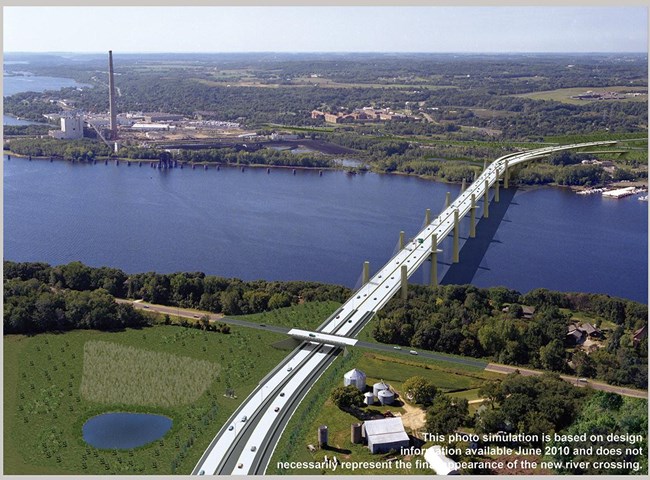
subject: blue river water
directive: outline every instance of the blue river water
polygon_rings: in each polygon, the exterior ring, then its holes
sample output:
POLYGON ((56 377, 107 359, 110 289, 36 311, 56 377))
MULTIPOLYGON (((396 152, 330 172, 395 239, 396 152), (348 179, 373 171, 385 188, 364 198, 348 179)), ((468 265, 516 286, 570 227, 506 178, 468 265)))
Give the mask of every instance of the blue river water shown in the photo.
MULTIPOLYGON (((426 207, 436 214, 443 208, 445 193, 459 194, 459 186, 426 181, 414 177, 368 174, 351 176, 335 171, 296 171, 247 168, 244 172, 234 168, 159 171, 146 166, 105 164, 88 165, 4 157, 4 258, 19 261, 42 261, 57 264, 78 260, 93 266, 113 266, 129 272, 199 271, 228 277, 275 280, 312 280, 354 286, 361 274, 363 260, 369 260, 373 272, 386 262, 394 252, 400 229, 412 238, 422 226, 426 207)), ((618 200, 592 196, 580 196, 561 188, 518 190, 471 282, 479 286, 503 285, 523 292, 540 287, 568 291, 602 292, 647 303, 648 277, 648 205, 633 196, 618 200)), ((441 263, 449 262, 449 239, 442 247, 441 263)), ((415 273, 414 282, 426 282, 426 276, 415 273)), ((465 218, 461 236, 469 228, 465 218)))
MULTIPOLYGON (((93 266, 113 266, 129 272, 201 271, 210 274, 247 279, 288 280, 311 280, 354 286, 360 281, 363 260, 369 260, 372 272, 385 263, 395 250, 400 229, 413 237, 422 226, 426 207, 436 214, 443 208, 445 193, 459 194, 459 186, 431 182, 412 177, 369 174, 352 176, 339 172, 298 171, 294 176, 290 170, 246 169, 245 173, 233 168, 159 171, 143 166, 85 165, 4 157, 4 258, 17 261, 42 261, 57 264, 78 260, 93 266)), ((540 287, 568 291, 600 292, 648 303, 648 204, 633 196, 618 200, 592 196, 580 196, 560 188, 518 190, 470 282, 483 287, 502 285, 524 292, 540 287)), ((5 76, 4 95, 22 91, 81 86, 69 78, 5 76)), ((441 244, 439 273, 441 278, 450 259, 450 238, 441 244)), ((426 268, 410 280, 419 283, 428 282, 426 268)), ((462 220, 461 237, 467 237, 468 219, 462 220)), ((24 122, 4 116, 4 124, 20 124, 24 122)))

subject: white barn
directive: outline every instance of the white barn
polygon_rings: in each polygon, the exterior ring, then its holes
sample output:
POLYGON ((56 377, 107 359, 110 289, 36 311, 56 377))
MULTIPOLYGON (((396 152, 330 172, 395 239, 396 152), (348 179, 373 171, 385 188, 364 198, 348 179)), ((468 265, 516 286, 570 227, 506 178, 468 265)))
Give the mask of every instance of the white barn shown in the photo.
POLYGON ((386 419, 370 420, 365 422, 364 427, 369 449, 373 454, 386 452, 393 450, 399 452, 401 447, 408 448, 410 444, 410 440, 404 429, 404 427, 400 418, 384 418, 386 419))

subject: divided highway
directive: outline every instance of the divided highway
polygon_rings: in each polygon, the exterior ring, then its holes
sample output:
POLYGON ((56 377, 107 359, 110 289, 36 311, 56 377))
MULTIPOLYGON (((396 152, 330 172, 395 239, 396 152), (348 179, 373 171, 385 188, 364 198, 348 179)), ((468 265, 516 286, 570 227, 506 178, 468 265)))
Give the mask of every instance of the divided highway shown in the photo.
MULTIPOLYGON (((311 387, 331 363, 339 351, 339 347, 306 341, 299 346, 262 380, 258 386, 246 399, 217 434, 193 470, 193 475, 240 475, 264 473, 279 438, 295 409, 311 387)), ((485 191, 491 187, 508 168, 523 162, 543 158, 556 152, 588 147, 614 145, 615 141, 605 142, 593 142, 563 146, 548 147, 505 155, 488 166, 472 185, 435 219, 416 235, 417 240, 408 244, 392 258, 338 310, 327 319, 317 330, 323 333, 354 337, 372 317, 379 310, 400 290, 402 265, 406 267, 408 278, 430 257, 435 233, 438 245, 454 228, 454 213, 458 211, 458 218, 462 218, 470 212, 472 193, 476 201, 484 197, 485 191)))

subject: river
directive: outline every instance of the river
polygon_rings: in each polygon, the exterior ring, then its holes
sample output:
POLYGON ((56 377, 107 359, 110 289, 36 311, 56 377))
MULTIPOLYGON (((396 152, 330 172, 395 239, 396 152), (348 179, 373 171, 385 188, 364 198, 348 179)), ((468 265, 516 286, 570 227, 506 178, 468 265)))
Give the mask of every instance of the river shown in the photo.
MULTIPOLYGON (((459 194, 459 187, 410 177, 372 174, 349 175, 336 171, 303 171, 254 169, 177 169, 162 171, 135 165, 87 165, 4 157, 4 257, 16 261, 42 261, 57 264, 78 260, 93 266, 109 265, 130 272, 202 271, 209 274, 247 279, 288 280, 311 280, 355 286, 360 277, 363 261, 369 260, 373 272, 386 262, 394 252, 400 230, 405 230, 407 237, 414 236, 422 226, 426 207, 436 214, 443 208, 445 193, 459 194)), ((633 196, 618 200, 603 198, 599 195, 581 196, 560 188, 539 188, 517 191, 471 282, 479 286, 503 285, 523 292, 540 287, 568 291, 602 292, 647 303, 648 275, 648 205, 633 196)), ((449 240, 442 245, 441 276, 450 256, 449 240)), ((426 272, 414 274, 413 282, 427 282, 426 272)), ((461 237, 469 227, 465 218, 461 237)))

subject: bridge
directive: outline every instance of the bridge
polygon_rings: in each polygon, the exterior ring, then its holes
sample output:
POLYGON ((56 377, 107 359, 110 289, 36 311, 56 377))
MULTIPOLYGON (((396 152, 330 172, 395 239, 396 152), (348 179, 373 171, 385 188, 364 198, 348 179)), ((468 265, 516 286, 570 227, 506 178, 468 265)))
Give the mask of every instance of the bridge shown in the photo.
POLYGON ((470 215, 470 238, 476 235, 476 213, 482 200, 482 217, 489 217, 490 190, 494 190, 493 201, 498 202, 501 178, 504 188, 508 188, 511 168, 521 163, 544 158, 556 152, 614 145, 617 141, 606 141, 547 147, 504 155, 487 166, 478 178, 431 222, 428 213, 425 225, 412 242, 400 242, 400 249, 384 266, 370 278, 368 262, 364 264, 362 286, 336 311, 313 332, 294 329, 292 336, 304 341, 265 377, 218 432, 193 470, 193 475, 247 475, 264 473, 277 443, 293 413, 310 388, 331 363, 344 346, 348 345, 373 316, 397 293, 406 299, 408 278, 427 260, 431 260, 431 283, 437 284, 437 259, 439 243, 449 235, 453 235, 453 263, 459 262, 460 219, 470 215))

